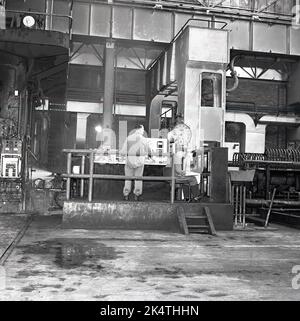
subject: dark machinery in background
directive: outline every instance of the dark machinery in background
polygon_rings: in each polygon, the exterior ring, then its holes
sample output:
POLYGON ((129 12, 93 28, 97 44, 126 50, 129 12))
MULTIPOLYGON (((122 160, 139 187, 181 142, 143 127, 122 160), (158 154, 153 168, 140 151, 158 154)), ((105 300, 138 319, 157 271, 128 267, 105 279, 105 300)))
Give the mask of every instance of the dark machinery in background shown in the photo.
POLYGON ((238 153, 234 154, 232 162, 229 166, 238 167, 241 171, 256 170, 252 184, 247 184, 246 199, 246 210, 248 214, 264 214, 270 210, 272 195, 274 195, 271 210, 272 218, 284 222, 291 223, 294 225, 300 225, 300 151, 293 149, 269 149, 263 154, 238 153))
POLYGON ((45 192, 48 196, 47 199, 50 199, 49 203, 47 203, 48 211, 52 211, 58 209, 62 209, 63 207, 63 202, 65 201, 66 197, 66 179, 65 179, 59 174, 55 174, 54 177, 52 175, 48 180, 44 179, 38 178, 32 181, 32 187, 36 192, 39 191, 45 192))

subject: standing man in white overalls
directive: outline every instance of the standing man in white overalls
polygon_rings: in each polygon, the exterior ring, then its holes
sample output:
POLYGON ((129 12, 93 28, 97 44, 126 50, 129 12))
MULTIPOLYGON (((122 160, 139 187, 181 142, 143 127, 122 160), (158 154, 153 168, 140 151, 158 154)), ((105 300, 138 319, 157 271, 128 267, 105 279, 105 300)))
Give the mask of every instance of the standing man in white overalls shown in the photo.
MULTIPOLYGON (((120 153, 123 155, 126 155, 125 172, 125 176, 134 176, 139 177, 143 176, 145 160, 146 156, 150 156, 151 152, 149 149, 148 143, 146 137, 144 137, 144 129, 143 125, 137 125, 135 129, 129 135, 126 139, 120 153)), ((134 200, 138 201, 143 192, 143 181, 139 180, 135 180, 133 194, 134 192, 134 200)), ((131 193, 132 185, 131 180, 126 180, 123 191, 124 198, 126 201, 129 200, 129 194, 131 193)))

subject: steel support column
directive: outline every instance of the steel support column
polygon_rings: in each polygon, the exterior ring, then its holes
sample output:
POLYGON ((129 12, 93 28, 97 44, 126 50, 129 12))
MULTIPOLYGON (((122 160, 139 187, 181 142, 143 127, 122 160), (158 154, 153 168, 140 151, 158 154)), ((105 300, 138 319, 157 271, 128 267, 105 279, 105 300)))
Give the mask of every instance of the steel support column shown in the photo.
POLYGON ((105 54, 104 77, 104 92, 103 115, 103 127, 106 128, 112 129, 113 117, 114 92, 114 72, 115 50, 115 45, 113 41, 106 41, 105 50, 105 54))

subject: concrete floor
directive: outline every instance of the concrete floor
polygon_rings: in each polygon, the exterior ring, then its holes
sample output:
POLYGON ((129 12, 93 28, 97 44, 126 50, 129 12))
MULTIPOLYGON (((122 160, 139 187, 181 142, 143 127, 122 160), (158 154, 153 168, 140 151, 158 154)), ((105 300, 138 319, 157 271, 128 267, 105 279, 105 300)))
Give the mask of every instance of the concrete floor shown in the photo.
MULTIPOLYGON (((65 230, 61 228, 61 216, 36 217, 20 242, 5 264, 6 274, 6 289, 0 292, 0 300, 169 300, 300 300, 300 290, 293 290, 291 284, 293 276, 292 267, 300 264, 300 245, 299 230, 280 227, 276 230, 268 231, 263 230, 239 231, 218 233, 217 237, 206 235, 192 235, 186 236, 178 234, 157 232, 103 230, 99 231, 75 230, 65 230)), ((11 215, 1 215, 0 219, 1 243, 1 252, 7 246, 25 218, 11 215)))

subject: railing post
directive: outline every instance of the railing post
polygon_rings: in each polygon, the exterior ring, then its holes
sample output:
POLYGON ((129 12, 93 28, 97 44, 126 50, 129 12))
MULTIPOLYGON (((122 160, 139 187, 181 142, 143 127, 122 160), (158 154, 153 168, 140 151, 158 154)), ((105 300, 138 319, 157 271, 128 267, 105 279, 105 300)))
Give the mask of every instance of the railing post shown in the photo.
MULTIPOLYGON (((66 198, 68 202, 70 199, 71 182, 71 178, 69 177, 67 177, 66 192, 66 198)), ((67 175, 70 175, 71 173, 71 165, 72 157, 72 153, 68 152, 70 153, 67 153, 67 175)))
POLYGON ((172 167, 171 182, 171 204, 174 204, 175 190, 175 174, 174 159, 174 155, 172 155, 171 160, 172 167))
POLYGON ((247 227, 246 226, 246 194, 247 190, 246 189, 246 185, 244 185, 243 188, 243 228, 247 227))
POLYGON ((243 202, 243 188, 241 184, 239 188, 240 190, 240 196, 239 211, 239 223, 242 223, 243 202))
MULTIPOLYGON (((81 174, 84 174, 85 164, 85 155, 82 155, 81 160, 81 174)), ((84 179, 81 179, 80 188, 80 197, 83 198, 84 194, 84 179)))
POLYGON ((239 202, 239 188, 237 184, 235 187, 235 205, 234 203, 235 207, 234 205, 235 211, 235 226, 239 225, 238 224, 238 220, 239 204, 238 206, 239 202))
POLYGON ((90 152, 90 156, 89 173, 89 184, 88 197, 88 201, 91 202, 92 202, 93 190, 93 180, 94 164, 94 151, 92 151, 90 152))

